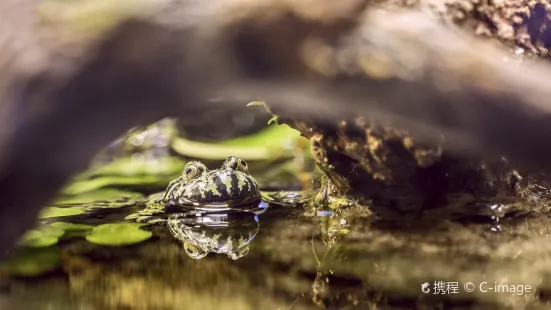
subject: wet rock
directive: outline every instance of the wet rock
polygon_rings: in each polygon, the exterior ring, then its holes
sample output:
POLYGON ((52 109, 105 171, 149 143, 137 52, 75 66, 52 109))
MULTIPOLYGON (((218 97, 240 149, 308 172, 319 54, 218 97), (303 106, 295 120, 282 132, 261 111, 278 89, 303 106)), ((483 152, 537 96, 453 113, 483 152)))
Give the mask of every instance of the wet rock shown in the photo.
POLYGON ((443 19, 451 21, 483 37, 497 40, 511 48, 517 53, 521 53, 527 56, 534 56, 549 57, 548 49, 551 45, 551 4, 544 0, 504 0, 491 2, 474 0, 446 0, 438 3, 434 6, 440 7, 440 12, 443 19))
MULTIPOLYGON (((489 202, 500 201, 506 203, 516 201, 527 202, 518 204, 510 210, 528 209, 538 206, 538 210, 546 206, 544 200, 548 194, 545 175, 532 175, 520 172, 503 157, 494 161, 488 161, 460 156, 447 150, 445 137, 441 136, 440 142, 433 145, 418 144, 408 132, 389 125, 385 125, 359 118, 348 121, 341 121, 335 124, 313 120, 295 120, 279 116, 279 120, 286 123, 299 130, 312 141, 312 150, 317 164, 329 179, 328 190, 330 195, 350 197, 371 205, 375 208, 391 210, 400 213, 416 213, 425 210, 446 207, 460 208, 477 202, 489 202)), ((481 209, 470 208, 472 212, 464 210, 463 213, 477 213, 481 209)))

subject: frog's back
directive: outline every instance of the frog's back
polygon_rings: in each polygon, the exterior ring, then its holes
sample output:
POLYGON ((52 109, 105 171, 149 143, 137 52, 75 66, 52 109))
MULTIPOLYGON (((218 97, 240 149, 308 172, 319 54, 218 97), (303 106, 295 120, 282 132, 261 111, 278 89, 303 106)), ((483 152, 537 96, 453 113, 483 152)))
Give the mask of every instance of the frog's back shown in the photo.
POLYGON ((205 176, 191 183, 187 186, 184 194, 184 198, 199 203, 218 203, 241 204, 251 202, 260 199, 260 195, 257 182, 249 174, 235 170, 225 170, 221 171, 217 170, 208 172, 205 176))

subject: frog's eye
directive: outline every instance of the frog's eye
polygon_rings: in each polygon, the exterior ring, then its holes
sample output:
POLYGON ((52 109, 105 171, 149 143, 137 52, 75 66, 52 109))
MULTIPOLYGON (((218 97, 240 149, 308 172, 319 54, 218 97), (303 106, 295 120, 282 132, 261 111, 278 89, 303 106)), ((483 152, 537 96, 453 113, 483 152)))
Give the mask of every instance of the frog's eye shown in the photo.
POLYGON ((194 259, 200 259, 205 257, 208 253, 208 251, 206 251, 200 248, 195 246, 192 244, 188 242, 184 242, 183 244, 185 252, 189 255, 188 256, 194 259))
POLYGON ((196 166, 190 165, 192 166, 187 167, 184 169, 184 173, 183 177, 187 179, 193 178, 199 174, 198 168, 196 166))
POLYGON ((243 159, 239 159, 238 162, 238 166, 239 170, 246 172, 247 172, 248 168, 247 164, 243 159))

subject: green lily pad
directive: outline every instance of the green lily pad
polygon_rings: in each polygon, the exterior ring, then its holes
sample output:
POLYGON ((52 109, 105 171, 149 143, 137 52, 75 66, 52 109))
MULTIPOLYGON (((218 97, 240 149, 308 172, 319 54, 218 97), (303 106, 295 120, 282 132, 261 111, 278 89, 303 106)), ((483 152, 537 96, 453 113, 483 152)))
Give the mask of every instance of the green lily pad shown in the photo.
POLYGON ((121 190, 115 189, 102 189, 94 191, 86 192, 75 196, 71 196, 61 197, 56 200, 52 203, 56 205, 65 204, 79 204, 90 203, 95 201, 104 200, 108 200, 113 198, 122 197, 136 199, 143 197, 143 194, 135 192, 121 190))
POLYGON ((25 233, 19 241, 19 244, 30 247, 48 247, 53 245, 57 243, 60 237, 64 234, 64 230, 62 229, 50 226, 46 226, 40 229, 29 230, 25 233))
POLYGON ((50 224, 50 227, 61 230, 66 231, 85 231, 90 230, 94 228, 94 226, 82 224, 76 224, 64 222, 57 222, 50 224))
POLYGON ((66 237, 80 236, 84 236, 88 234, 94 227, 94 226, 82 224, 77 224, 62 222, 58 222, 50 224, 51 227, 55 229, 59 229, 64 231, 66 237))
POLYGON ((92 243, 110 246, 122 246, 134 244, 147 240, 152 236, 151 232, 140 229, 144 224, 128 223, 114 223, 110 224, 104 224, 95 227, 90 234, 86 236, 86 240, 92 243))
POLYGON ((19 240, 19 244, 24 246, 37 248, 42 247, 48 247, 58 243, 60 237, 61 237, 67 232, 72 233, 72 235, 81 235, 93 229, 94 226, 61 222, 58 222, 46 225, 39 228, 27 231, 19 240))
POLYGON ((46 218, 62 217, 67 216, 72 216, 81 214, 85 212, 82 208, 76 207, 65 208, 53 207, 47 207, 40 213, 39 218, 45 219, 46 218))
POLYGON ((0 265, 0 270, 14 275, 31 277, 40 275, 47 272, 55 270, 61 263, 59 249, 51 248, 44 248, 30 251, 26 251, 20 255, 19 255, 0 265))

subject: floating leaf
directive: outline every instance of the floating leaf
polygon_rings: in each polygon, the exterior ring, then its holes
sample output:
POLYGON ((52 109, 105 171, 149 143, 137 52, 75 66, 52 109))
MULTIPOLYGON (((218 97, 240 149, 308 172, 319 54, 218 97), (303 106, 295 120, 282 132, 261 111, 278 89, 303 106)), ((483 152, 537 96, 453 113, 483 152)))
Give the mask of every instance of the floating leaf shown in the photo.
POLYGON ((60 204, 78 204, 91 203, 95 201, 103 200, 107 200, 120 197, 121 198, 128 198, 137 199, 143 197, 143 194, 135 192, 121 190, 115 189, 102 189, 94 191, 87 192, 71 197, 62 197, 56 200, 53 204, 59 205, 60 204))
POLYGON ((43 210, 39 216, 39 218, 44 218, 42 219, 49 218, 60 217, 77 215, 81 214, 85 212, 82 208, 76 207, 65 208, 53 207, 48 207, 43 210))
POLYGON ((65 232, 65 236, 84 236, 90 232, 94 227, 94 226, 82 224, 77 224, 62 222, 58 222, 50 224, 51 228, 63 230, 65 232))
POLYGON ((147 240, 152 236, 152 232, 139 229, 144 224, 130 223, 115 223, 111 224, 104 224, 95 227, 90 234, 86 236, 86 240, 92 243, 110 246, 122 246, 134 244, 147 240))
POLYGON ((78 224, 63 222, 57 222, 50 224, 50 227, 61 230, 66 231, 85 231, 90 230, 94 228, 94 226, 83 224, 78 224))
POLYGON ((46 247, 51 246, 57 243, 60 237, 64 234, 64 230, 62 229, 50 226, 46 226, 40 229, 30 230, 25 233, 22 237, 19 242, 22 245, 30 247, 46 247))

